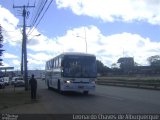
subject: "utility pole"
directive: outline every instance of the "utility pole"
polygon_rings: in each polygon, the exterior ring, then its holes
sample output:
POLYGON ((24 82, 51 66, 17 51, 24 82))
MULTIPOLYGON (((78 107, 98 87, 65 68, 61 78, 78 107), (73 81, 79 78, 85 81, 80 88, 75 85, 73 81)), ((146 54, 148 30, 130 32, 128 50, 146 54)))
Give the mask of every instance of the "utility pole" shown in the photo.
POLYGON ((26 41, 27 43, 26 27, 26 16, 28 16, 28 10, 27 12, 26 8, 36 7, 34 6, 24 6, 26 5, 22 6, 14 6, 13 4, 13 8, 23 8, 22 17, 23 15, 23 31, 22 46, 22 56, 21 60, 22 58, 21 63, 22 61, 21 66, 21 71, 22 69, 21 73, 23 74, 22 70, 23 71, 24 69, 24 77, 23 75, 25 82, 25 89, 27 92, 28 88, 28 74, 27 61, 28 63, 27 58, 27 46, 26 41), (23 70, 23 66, 24 64, 24 68, 23 70))
POLYGON ((87 43, 86 30, 84 26, 84 37, 78 35, 75 37, 79 37, 85 40, 85 51, 87 54, 87 46, 88 48, 87 43))
POLYGON ((84 26, 85 38, 84 36, 86 47, 86 54, 87 52, 87 43, 86 34, 86 30, 84 26))
POLYGON ((23 68, 24 64, 23 66, 24 61, 23 58, 24 58, 23 54, 24 56, 23 50, 24 52, 23 48, 23 44, 24 44, 22 39, 22 43, 21 54, 21 75, 23 75, 23 71, 24 69, 23 68))

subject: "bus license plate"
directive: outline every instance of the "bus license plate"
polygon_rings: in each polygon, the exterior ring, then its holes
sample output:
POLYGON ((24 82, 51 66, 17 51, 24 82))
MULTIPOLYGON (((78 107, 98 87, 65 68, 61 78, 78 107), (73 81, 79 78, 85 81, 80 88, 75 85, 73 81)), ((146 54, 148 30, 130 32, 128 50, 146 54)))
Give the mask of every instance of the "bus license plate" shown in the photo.
POLYGON ((83 89, 85 87, 83 86, 78 86, 79 89, 83 89))

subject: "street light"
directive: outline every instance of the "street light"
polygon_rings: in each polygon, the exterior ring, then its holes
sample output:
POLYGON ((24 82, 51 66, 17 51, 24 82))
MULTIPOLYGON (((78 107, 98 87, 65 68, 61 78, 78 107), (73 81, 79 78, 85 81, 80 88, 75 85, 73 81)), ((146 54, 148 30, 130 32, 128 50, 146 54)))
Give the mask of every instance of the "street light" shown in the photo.
MULTIPOLYGON (((23 70, 24 66, 24 62, 23 58, 24 52, 23 54, 24 50, 23 51, 24 47, 23 45, 25 44, 22 42, 22 51, 21 55, 22 53, 21 58, 21 74, 23 77, 24 68, 23 70)), ((32 35, 32 38, 31 38, 27 40, 30 40, 34 38, 35 37, 37 37, 41 35, 42 34, 38 34, 36 35, 32 35)), ((30 36, 31 36, 31 35, 30 34, 30 36)))
POLYGON ((85 40, 86 50, 86 54, 87 52, 87 45, 86 34, 86 30, 84 26, 84 33, 85 33, 84 37, 78 35, 75 37, 79 37, 85 40))
MULTIPOLYGON (((28 90, 28 73, 27 62, 28 64, 27 57, 27 49, 26 44, 27 46, 26 42, 27 40, 27 36, 28 35, 24 34, 26 32, 23 32, 24 36, 23 34, 22 48, 21 59, 21 75, 24 76, 25 83, 25 90, 28 90), (24 41, 25 39, 25 43, 24 41), (23 74, 24 71, 24 75, 23 74)), ((34 35, 31 39, 36 36, 40 36, 42 34, 37 34, 39 35, 34 35)))

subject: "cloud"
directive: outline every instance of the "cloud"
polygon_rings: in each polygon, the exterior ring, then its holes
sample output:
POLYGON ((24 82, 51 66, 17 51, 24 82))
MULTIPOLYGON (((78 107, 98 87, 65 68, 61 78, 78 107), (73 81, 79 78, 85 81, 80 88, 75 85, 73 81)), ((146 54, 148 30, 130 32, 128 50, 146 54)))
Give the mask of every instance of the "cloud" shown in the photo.
MULTIPOLYGON (((101 60, 104 64, 110 67, 112 64, 117 62, 118 58, 123 57, 134 57, 135 62, 136 62, 142 65, 147 65, 147 58, 153 55, 156 55, 160 53, 160 42, 153 42, 148 38, 144 38, 138 34, 134 34, 125 32, 117 34, 113 34, 109 36, 103 35, 99 29, 95 26, 93 25, 89 25, 91 26, 83 26, 81 27, 68 30, 63 36, 59 36, 52 38, 48 38, 44 35, 39 36, 34 38, 35 41, 34 44, 30 44, 31 39, 28 43, 28 68, 31 69, 37 68, 44 69, 46 61, 54 57, 63 52, 86 52, 86 41, 87 43, 87 52, 96 55, 97 59, 101 60)), ((6 58, 17 58, 17 56, 10 53, 6 53, 6 58)), ((17 61, 19 60, 14 60, 13 63, 18 66, 21 63, 17 61)))
POLYGON ((5 8, 0 5, 0 13, 1 11, 0 19, 0 23, 2 27, 2 33, 4 38, 4 42, 7 43, 8 43, 13 46, 17 45, 17 43, 20 43, 22 38, 21 32, 20 29, 17 28, 18 22, 19 24, 19 19, 16 18, 9 10, 5 8))
POLYGON ((28 65, 29 69, 36 69, 34 68, 39 69, 37 68, 44 69, 45 68, 45 64, 47 60, 51 59, 53 56, 46 54, 48 53, 39 52, 34 54, 33 53, 29 53, 28 56, 28 65))
POLYGON ((54 50, 56 42, 55 44, 55 41, 52 39, 50 39, 43 35, 40 36, 33 39, 34 40, 31 39, 28 44, 28 48, 34 51, 38 51, 36 52, 41 51, 50 51, 54 50))
POLYGON ((72 10, 72 12, 78 15, 86 15, 91 17, 100 19, 107 22, 112 22, 116 20, 120 20, 129 22, 134 20, 137 21, 147 21, 147 22, 152 24, 156 24, 160 25, 160 1, 158 0, 116 0, 56 0, 57 7, 60 9, 64 8, 68 8, 72 10))
POLYGON ((15 26, 18 24, 19 20, 8 10, 0 5, 0 9, 1 13, 0 20, 1 24, 6 22, 7 24, 15 26))
POLYGON ((20 61, 16 59, 15 58, 12 62, 14 66, 20 66, 20 61))
POLYGON ((33 54, 29 53, 28 56, 30 59, 38 61, 46 61, 52 57, 52 56, 45 53, 39 53, 33 54))
MULTIPOLYGON (((136 62, 143 65, 147 65, 146 59, 152 55, 156 55, 160 53, 160 42, 154 42, 149 38, 145 38, 140 35, 125 32, 117 34, 113 34, 109 36, 104 35, 99 28, 93 25, 88 26, 84 26, 68 30, 63 36, 57 36, 53 38, 49 38, 45 35, 41 34, 41 36, 35 36, 40 33, 37 29, 28 37, 28 41, 27 45, 28 49, 28 65, 29 69, 37 68, 39 67, 44 69, 45 61, 63 52, 86 52, 86 45, 87 47, 87 52, 96 55, 97 59, 101 60, 104 64, 110 67, 112 63, 117 62, 118 58, 123 57, 129 56, 134 58, 136 62)), ((153 24, 160 24, 159 17, 159 8, 155 7, 160 4, 158 1, 143 1, 138 2, 137 0, 132 1, 128 0, 121 1, 113 0, 114 1, 108 0, 95 0, 91 2, 91 0, 83 1, 77 0, 71 1, 73 0, 62 1, 64 0, 57 0, 57 4, 59 8, 70 8, 75 14, 80 15, 87 15, 92 17, 99 18, 105 21, 110 21, 121 20, 125 21, 140 20, 145 20, 153 24), (101 8, 97 7, 101 5, 101 8)), ((14 45, 13 50, 21 41, 21 34, 18 28, 17 30, 18 19, 14 16, 6 9, 0 6, 0 11, 5 10, 0 17, 0 21, 5 31, 10 30, 15 32, 8 32, 4 33, 5 42, 9 43, 10 45, 14 45)), ((11 58, 14 60, 7 63, 11 66, 17 66, 18 69, 20 65, 20 56, 15 55, 11 53, 4 53, 4 57, 10 60, 11 58)))
POLYGON ((113 63, 117 62, 118 58, 123 57, 134 57, 135 61, 136 62, 142 65, 146 65, 148 64, 146 60, 149 57, 153 55, 159 54, 160 50, 160 42, 153 42, 148 38, 144 38, 138 34, 134 34, 125 32, 124 33, 114 34, 109 36, 103 35, 99 29, 95 26, 91 25, 92 26, 86 26, 72 29, 68 30, 64 36, 58 36, 54 38, 50 39, 44 36, 38 37, 37 38, 37 44, 33 46, 30 46, 29 49, 36 52, 43 52, 33 55, 29 54, 29 57, 32 58, 31 63, 40 64, 42 63, 44 67, 44 65, 46 60, 47 60, 63 52, 86 52, 86 41, 87 43, 87 52, 96 55, 97 59, 101 60, 104 64, 110 67, 112 63, 113 63))
POLYGON ((3 66, 7 67, 11 67, 10 66, 8 63, 4 62, 3 61, 3 66))
POLYGON ((4 52, 4 54, 3 58, 10 59, 17 58, 19 57, 13 54, 4 52))

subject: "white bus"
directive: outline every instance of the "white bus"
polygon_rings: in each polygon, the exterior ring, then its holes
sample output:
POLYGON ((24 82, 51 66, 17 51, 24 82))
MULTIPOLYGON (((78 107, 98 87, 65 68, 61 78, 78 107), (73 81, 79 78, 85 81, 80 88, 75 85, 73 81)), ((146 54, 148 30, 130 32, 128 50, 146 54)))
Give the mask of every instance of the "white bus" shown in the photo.
POLYGON ((63 53, 52 59, 46 62, 46 66, 45 67, 46 71, 45 78, 48 88, 52 88, 56 89, 61 92, 65 91, 69 91, 82 92, 86 94, 88 94, 88 92, 96 90, 95 89, 95 81, 97 74, 96 58, 94 55, 90 54, 81 53, 73 52, 65 52, 67 53, 63 53))

